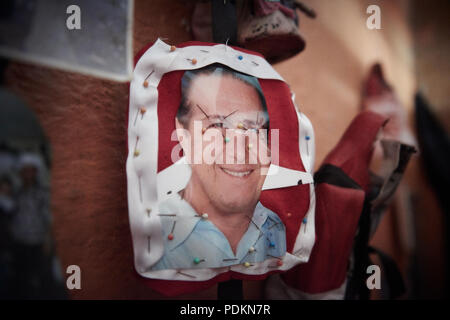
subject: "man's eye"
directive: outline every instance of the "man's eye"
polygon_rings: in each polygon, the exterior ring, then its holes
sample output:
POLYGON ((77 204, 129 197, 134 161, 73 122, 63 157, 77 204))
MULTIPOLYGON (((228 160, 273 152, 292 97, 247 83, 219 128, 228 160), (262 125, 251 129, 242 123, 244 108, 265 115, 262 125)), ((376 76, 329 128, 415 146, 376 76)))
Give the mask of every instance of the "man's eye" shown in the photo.
POLYGON ((214 123, 210 125, 209 124, 208 128, 223 128, 224 126, 224 124, 222 123, 214 123))

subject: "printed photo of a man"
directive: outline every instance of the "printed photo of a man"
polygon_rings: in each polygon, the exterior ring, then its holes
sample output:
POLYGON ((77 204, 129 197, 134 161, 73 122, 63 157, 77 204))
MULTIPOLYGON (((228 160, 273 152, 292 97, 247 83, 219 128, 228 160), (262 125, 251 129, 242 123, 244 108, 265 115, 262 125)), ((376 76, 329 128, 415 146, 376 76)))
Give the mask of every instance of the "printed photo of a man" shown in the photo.
POLYGON ((262 205, 259 200, 267 169, 270 163, 261 163, 257 150, 268 149, 268 138, 261 132, 269 130, 269 118, 265 99, 257 78, 238 72, 220 64, 214 64, 203 68, 185 72, 181 81, 182 97, 175 121, 179 140, 191 170, 191 176, 185 188, 159 203, 159 214, 161 221, 164 243, 164 253, 160 260, 153 266, 152 270, 187 268, 215 268, 240 264, 250 267, 267 259, 284 257, 286 251, 285 226, 276 214, 262 205), (212 132, 222 141, 212 152, 215 161, 192 161, 199 151, 197 143, 201 145, 201 152, 205 151, 204 137, 212 132), (240 141, 244 144, 241 149, 237 142, 234 148, 227 148, 236 141, 240 141), (194 127, 201 125, 201 135, 194 131, 194 127), (257 138, 252 140, 250 136, 257 138))

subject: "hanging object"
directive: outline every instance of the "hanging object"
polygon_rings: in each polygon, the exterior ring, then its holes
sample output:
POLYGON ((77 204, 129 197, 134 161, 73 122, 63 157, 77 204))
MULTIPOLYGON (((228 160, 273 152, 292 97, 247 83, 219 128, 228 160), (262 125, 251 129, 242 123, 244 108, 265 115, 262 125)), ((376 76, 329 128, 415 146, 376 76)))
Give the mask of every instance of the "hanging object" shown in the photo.
POLYGON ((314 187, 311 173, 314 156, 314 132, 306 115, 297 111, 290 89, 281 77, 261 55, 242 49, 223 44, 205 43, 191 43, 177 44, 175 48, 159 40, 139 54, 130 88, 129 120, 128 127, 129 153, 127 161, 128 198, 129 216, 135 256, 135 269, 152 288, 169 296, 194 291, 232 278, 244 280, 261 279, 274 272, 283 272, 308 260, 315 239, 314 216, 314 187), (208 160, 207 143, 212 136, 216 142, 213 161, 208 160), (139 157, 135 157, 135 145, 139 136, 139 157), (245 155, 243 164, 236 163, 240 152, 245 155), (242 148, 238 150, 239 137, 245 137, 242 148), (268 163, 259 153, 270 154, 268 163), (145 117, 135 117, 145 107, 145 117), (255 163, 248 161, 252 155, 257 155, 255 163), (308 224, 301 224, 306 216, 308 224), (152 215, 146 214, 149 207, 152 215), (301 137, 310 136, 309 141, 301 137))
POLYGON ((316 12, 299 1, 287 0, 276 1, 258 0, 242 0, 232 1, 212 0, 210 1, 197 1, 192 18, 192 32, 195 40, 222 43, 239 46, 260 53, 272 64, 289 58, 301 52, 305 47, 305 41, 299 31, 299 18, 296 8, 310 18, 316 18, 316 12))

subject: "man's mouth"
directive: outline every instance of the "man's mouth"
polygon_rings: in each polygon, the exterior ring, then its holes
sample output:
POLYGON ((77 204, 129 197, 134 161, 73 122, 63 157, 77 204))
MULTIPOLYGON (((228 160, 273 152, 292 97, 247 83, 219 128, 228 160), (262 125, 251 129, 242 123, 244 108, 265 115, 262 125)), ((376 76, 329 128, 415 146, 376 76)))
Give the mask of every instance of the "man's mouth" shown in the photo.
POLYGON ((240 171, 235 171, 227 169, 221 167, 222 170, 229 175, 230 175, 234 177, 245 177, 251 174, 254 170, 240 171))

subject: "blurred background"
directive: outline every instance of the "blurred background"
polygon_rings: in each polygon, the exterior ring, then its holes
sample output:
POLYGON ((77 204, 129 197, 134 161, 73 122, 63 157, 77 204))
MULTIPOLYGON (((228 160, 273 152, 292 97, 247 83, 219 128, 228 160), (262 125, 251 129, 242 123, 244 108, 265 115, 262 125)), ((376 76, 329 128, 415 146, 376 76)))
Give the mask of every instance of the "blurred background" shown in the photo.
MULTIPOLYGON (((35 251, 23 245, 17 250, 27 251, 30 259, 36 259, 36 250, 46 247, 43 271, 54 285, 46 290, 49 297, 81 299, 147 299, 162 298, 145 286, 133 269, 132 245, 128 222, 125 164, 127 155, 126 130, 130 66, 136 53, 158 38, 173 45, 194 39, 192 18, 198 2, 176 0, 104 1, 74 1, 81 9, 81 30, 68 30, 65 25, 68 14, 65 9, 70 4, 62 1, 61 10, 45 1, 5 1, 2 5, 0 28, 2 67, 1 123, 4 129, 13 122, 11 105, 23 105, 24 110, 17 119, 32 117, 41 126, 43 134, 29 134, 28 141, 34 141, 31 146, 9 141, 0 146, 7 151, 15 150, 12 159, 4 161, 4 168, 14 168, 17 177, 2 177, 2 195, 24 194, 28 167, 46 169, 39 192, 42 203, 48 203, 48 216, 43 215, 42 238, 34 244, 35 251), (65 290, 66 269, 70 265, 78 265, 82 272, 81 290, 65 290), (57 21, 64 36, 52 38, 53 24, 41 25, 38 21, 57 21), (30 148, 40 155, 38 160, 26 156, 30 148), (102 2, 111 11, 102 11, 102 2), (74 44, 67 51, 67 43, 74 44)), ((450 85, 450 3, 445 0, 303 0, 318 15, 313 20, 299 13, 299 33, 307 44, 302 52, 276 63, 274 67, 290 85, 300 109, 310 118, 316 133, 316 169, 338 140, 355 115, 366 106, 364 94, 372 67, 378 63, 382 68, 384 79, 396 94, 398 104, 406 116, 407 125, 402 129, 413 135, 419 150, 408 165, 403 181, 371 241, 371 245, 390 255, 398 265, 407 289, 400 299, 431 299, 449 297, 448 263, 449 173, 450 85), (376 4, 381 10, 381 29, 369 29, 367 7, 376 4)), ((23 287, 39 290, 33 294, 14 293, 3 284, 2 297, 41 298, 39 281, 31 279, 23 287)), ((12 219, 6 199, 2 210, 2 230, 12 219)), ((215 292, 210 290, 183 298, 215 299, 215 292)), ((14 279, 14 268, 1 267, 3 279, 14 279)), ((11 266, 14 253, 2 253, 3 266, 11 266)), ((385 299, 388 293, 376 290, 371 294, 371 299, 385 299)), ((244 288, 249 298, 259 298, 261 293, 244 288)), ((20 127, 27 133, 32 125, 25 121, 20 127)), ((8 141, 9 129, 1 138, 8 141)), ((15 133, 22 140, 24 132, 15 133)))

